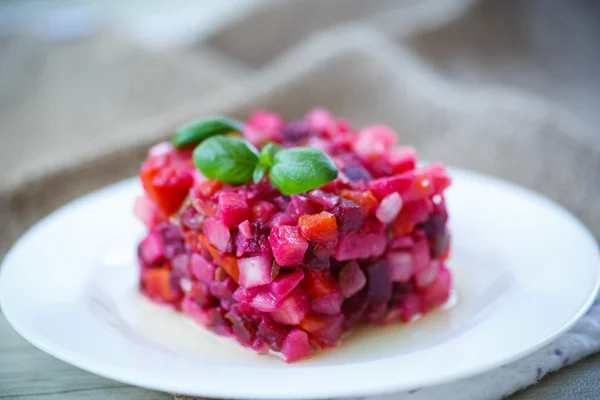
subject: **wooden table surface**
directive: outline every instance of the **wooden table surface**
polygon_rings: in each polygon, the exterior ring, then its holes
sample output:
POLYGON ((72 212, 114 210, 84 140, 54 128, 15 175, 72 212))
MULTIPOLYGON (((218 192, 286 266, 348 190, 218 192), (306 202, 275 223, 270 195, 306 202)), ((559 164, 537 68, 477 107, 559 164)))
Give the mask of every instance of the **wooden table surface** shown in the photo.
MULTIPOLYGON (((40 399, 63 400, 77 399, 82 400, 131 400, 135 399, 154 400, 168 400, 173 398, 168 394, 137 388, 100 377, 79 369, 56 359, 32 346, 16 333, 0 312, 0 399, 17 399, 36 400, 40 399)), ((600 399, 600 354, 597 354, 547 377, 537 385, 510 397, 510 400, 600 399)))

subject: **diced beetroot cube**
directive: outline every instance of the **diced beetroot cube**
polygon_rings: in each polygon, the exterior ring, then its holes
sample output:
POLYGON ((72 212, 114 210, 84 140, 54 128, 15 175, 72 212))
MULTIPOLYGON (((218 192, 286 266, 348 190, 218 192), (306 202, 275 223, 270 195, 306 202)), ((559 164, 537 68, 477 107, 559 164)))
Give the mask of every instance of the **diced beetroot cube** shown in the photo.
POLYGON ((334 292, 334 293, 320 297, 311 298, 310 305, 310 309, 315 312, 325 315, 336 315, 341 313, 341 307, 344 299, 340 292, 334 292))
POLYGON ((365 288, 353 296, 345 300, 342 306, 342 310, 346 321, 346 327, 350 328, 360 321, 362 318, 369 305, 368 288, 365 288))
POLYGON ((445 268, 441 268, 436 278, 433 283, 421 291, 422 307, 423 311, 427 311, 442 304, 447 301, 450 293, 451 283, 452 278, 449 270, 445 268))
POLYGON ((348 298, 359 292, 366 284, 367 282, 366 278, 357 261, 355 260, 351 260, 341 269, 338 280, 339 282, 340 290, 344 298, 348 298))
POLYGON ((242 257, 246 252, 252 240, 244 236, 244 234, 240 231, 239 230, 235 236, 235 245, 236 253, 235 253, 237 257, 242 257))
POLYGON ((408 322, 410 321, 421 312, 422 305, 421 304, 421 298, 418 294, 410 293, 405 296, 402 303, 400 307, 402 311, 401 318, 403 322, 408 322))
POLYGON ((310 200, 306 196, 302 195, 292 195, 289 203, 287 208, 287 212, 295 221, 301 216, 318 213, 322 208, 320 205, 310 200))
POLYGON ((373 178, 371 174, 367 169, 360 165, 356 165, 354 166, 350 166, 343 169, 343 172, 350 181, 354 182, 369 181, 373 178))
POLYGON ((272 258, 264 255, 238 259, 239 277, 239 284, 244 287, 249 288, 265 285, 272 282, 272 271, 273 267, 272 258))
POLYGON ((287 123, 284 126, 281 133, 284 141, 294 143, 300 140, 305 138, 313 133, 311 128, 307 121, 301 120, 295 120, 287 123))
POLYGON ((245 126, 244 133, 245 137, 253 143, 259 145, 266 141, 272 140, 273 141, 278 141, 282 138, 280 132, 283 127, 284 123, 283 119, 278 114, 262 110, 257 110, 250 115, 245 126))
POLYGON ((281 299, 285 298, 300 283, 304 277, 304 273, 301 269, 286 275, 280 275, 272 282, 270 286, 270 290, 276 298, 281 299))
POLYGON ((386 259, 388 264, 390 280, 394 282, 406 282, 410 280, 415 270, 412 252, 408 251, 393 251, 388 253, 386 259))
POLYGON ((330 253, 328 249, 322 245, 310 243, 307 251, 304 258, 302 266, 309 269, 326 269, 330 267, 330 253))
POLYGON ((393 171, 391 167, 388 163, 386 159, 381 157, 368 161, 366 165, 371 175, 375 178, 385 177, 393 174, 393 171))
POLYGON ((370 218, 366 220, 365 221, 361 229, 360 234, 369 233, 382 233, 385 231, 386 225, 380 221, 376 218, 370 218))
POLYGON ((156 231, 151 231, 142 241, 139 246, 139 255, 145 265, 152 266, 159 265, 163 261, 165 256, 163 243, 159 233, 156 231))
POLYGON ((298 223, 302 235, 308 240, 318 243, 326 243, 333 240, 337 237, 338 228, 336 218, 334 215, 326 211, 324 211, 318 214, 300 216, 298 223))
POLYGON ((208 261, 197 253, 192 253, 190 260, 190 266, 191 272, 194 277, 200 281, 208 284, 214 280, 216 265, 208 261))
POLYGON ((252 239, 254 236, 250 222, 246 220, 241 223, 240 223, 238 227, 239 233, 243 235, 244 237, 248 239, 252 239))
POLYGON ((416 237, 415 244, 413 248, 413 252, 414 270, 417 274, 427 269, 430 265, 430 252, 429 245, 427 241, 424 237, 418 237, 418 241, 416 237))
POLYGON ((306 315, 308 311, 308 297, 302 290, 296 289, 282 301, 278 309, 270 313, 271 318, 277 322, 286 325, 298 325, 306 315))
POLYGON ((203 227, 203 232, 205 236, 210 243, 215 246, 215 248, 221 252, 225 252, 229 243, 231 235, 229 228, 224 224, 221 220, 214 217, 210 217, 205 220, 203 227))
POLYGON ((254 296, 250 302, 251 306, 260 311, 267 312, 272 312, 277 310, 281 305, 281 300, 277 299, 270 291, 264 290, 259 292, 254 296))
POLYGON ((399 193, 405 203, 406 203, 430 197, 437 193, 440 193, 450 185, 451 181, 444 167, 440 164, 434 163, 424 168, 415 170, 408 171, 404 173, 386 178, 382 178, 374 180, 368 183, 368 187, 377 197, 382 198, 394 192, 399 193))
POLYGON ((323 206, 326 210, 330 210, 334 208, 340 201, 340 197, 332 193, 323 191, 324 190, 316 189, 308 192, 308 198, 312 201, 323 206))
POLYGON ((436 278, 440 269, 441 263, 439 260, 432 260, 427 268, 415 275, 415 284, 417 288, 422 289, 430 285, 436 278))
POLYGON ((276 212, 271 218, 268 223, 269 226, 274 227, 285 225, 291 225, 296 224, 297 219, 292 217, 292 216, 285 212, 276 212))
MULTIPOLYGON (((409 190, 414 180, 412 172, 405 173, 377 179, 368 182, 367 186, 370 190, 377 198, 382 199, 393 193, 398 193, 401 195, 409 190)), ((409 200, 402 199, 406 202, 409 200)))
POLYGON ((403 211, 406 211, 410 218, 410 220, 414 226, 428 219, 428 217, 433 210, 433 204, 429 198, 415 201, 408 203, 404 206, 403 211))
POLYGON ((336 345, 339 341, 343 332, 344 324, 344 316, 340 314, 333 316, 324 316, 309 313, 300 323, 300 327, 309 333, 318 340, 318 341, 327 346, 331 346, 336 345))
POLYGON ((305 253, 308 248, 308 241, 300 234, 299 229, 295 226, 275 226, 272 229, 268 239, 273 254, 277 263, 281 266, 296 266, 301 264, 304 258, 305 253))
POLYGON ((237 340, 243 345, 248 346, 252 346, 255 340, 256 336, 256 328, 254 324, 243 316, 238 307, 234 306, 229 312, 225 314, 225 318, 231 322, 231 327, 234 334, 237 340))
POLYGON ((391 239, 388 243, 388 248, 394 250, 409 250, 413 248, 414 246, 414 241, 412 237, 410 236, 398 236, 391 239))
POLYGON ((289 328, 279 324, 267 318, 264 318, 258 327, 257 336, 267 343, 268 343, 271 348, 276 351, 280 351, 283 341, 289 332, 289 328))
POLYGON ((377 257, 384 253, 386 245, 386 238, 384 233, 368 233, 364 234, 350 234, 340 236, 339 241, 334 254, 334 258, 340 261, 377 257))
POLYGON ((360 130, 357 139, 353 145, 353 150, 365 159, 374 160, 382 156, 397 142, 398 138, 397 134, 388 127, 384 125, 374 125, 360 130))
POLYGON ((250 303, 254 297, 255 297, 264 290, 261 288, 253 288, 249 289, 239 286, 235 291, 233 295, 234 300, 240 303, 250 303))
POLYGON ((235 228, 241 223, 249 218, 250 214, 250 210, 245 197, 242 194, 234 192, 224 192, 219 195, 218 202, 218 210, 217 217, 219 217, 228 228, 235 228))
POLYGON ((159 234, 164 247, 164 255, 166 259, 172 260, 176 256, 181 253, 185 250, 183 238, 181 232, 177 227, 172 224, 167 222, 163 222, 156 227, 156 230, 159 234))
POLYGON ((386 262, 381 260, 369 265, 366 269, 368 276, 368 295, 371 306, 375 306, 387 303, 391 297, 392 291, 392 283, 389 276, 387 264, 386 262))
POLYGON ((181 215, 181 224, 185 227, 189 229, 198 230, 201 228, 204 218, 196 209, 194 206, 191 205, 186 207, 181 215))
POLYGON ((416 166, 417 159, 417 155, 415 149, 411 147, 399 147, 390 149, 387 155, 387 161, 392 169, 393 173, 398 174, 409 170, 413 170, 416 166))
POLYGON ((276 206, 271 203, 266 201, 260 200, 253 205, 251 209, 250 216, 253 222, 254 221, 263 223, 267 223, 272 216, 274 215, 277 210, 276 206))
POLYGON ((364 209, 352 201, 347 199, 341 199, 340 203, 333 209, 332 213, 336 216, 338 227, 340 234, 352 233, 358 231, 364 222, 365 214, 364 209))
POLYGON ((134 204, 134 213, 147 228, 151 229, 155 226, 162 221, 158 207, 146 196, 142 195, 137 197, 134 204))
POLYGON ((190 287, 186 294, 186 296, 193 298, 196 303, 202 306, 209 306, 213 307, 218 305, 218 301, 210 292, 208 285, 201 282, 193 282, 190 287))
POLYGON ((303 286, 308 295, 312 298, 315 298, 329 295, 339 291, 338 283, 331 275, 328 271, 323 271, 307 270, 305 273, 305 278, 303 282, 303 286))
POLYGON ((311 346, 310 346, 307 333, 301 329, 294 329, 289 332, 282 343, 281 352, 286 362, 290 363, 310 357, 313 351, 311 346))
POLYGON ((187 297, 182 301, 182 309, 186 314, 190 316, 198 323, 214 331, 219 334, 227 336, 231 335, 231 330, 229 322, 225 319, 223 310, 218 307, 213 307, 201 306, 191 298, 187 297))
POLYGON ((278 210, 282 211, 286 211, 290 202, 291 201, 290 196, 284 195, 278 195, 280 196, 276 196, 273 200, 273 204, 277 206, 278 210))
POLYGON ((449 235, 443 215, 439 213, 433 213, 421 226, 425 232, 428 239, 431 245, 431 258, 437 258, 443 255, 449 244, 449 235))
POLYGON ((185 252, 174 257, 171 261, 172 271, 179 276, 184 277, 190 277, 190 260, 191 256, 185 252))
POLYGON ((376 211, 376 216, 382 223, 387 224, 391 222, 396 218, 400 211, 402 207, 403 203, 402 199, 398 193, 392 193, 384 198, 379 205, 376 211))
POLYGON ((186 296, 182 302, 182 311, 186 314, 193 318, 197 323, 203 326, 208 326, 210 322, 209 317, 206 312, 203 306, 196 302, 194 298, 186 296))
POLYGON ((227 300, 233 298, 233 294, 238 286, 232 278, 228 277, 221 281, 214 280, 210 283, 209 288, 212 295, 218 298, 227 300))
POLYGON ((330 111, 324 108, 315 108, 308 113, 305 117, 305 119, 309 125, 312 130, 331 136, 335 135, 338 131, 338 124, 335 118, 330 111))
POLYGON ((262 339, 256 338, 251 347, 252 350, 258 354, 267 354, 269 351, 269 345, 261 340, 262 339))
POLYGON ((244 253, 248 255, 265 255, 269 257, 273 257, 269 243, 267 239, 264 235, 261 234, 256 236, 250 241, 245 249, 244 253))

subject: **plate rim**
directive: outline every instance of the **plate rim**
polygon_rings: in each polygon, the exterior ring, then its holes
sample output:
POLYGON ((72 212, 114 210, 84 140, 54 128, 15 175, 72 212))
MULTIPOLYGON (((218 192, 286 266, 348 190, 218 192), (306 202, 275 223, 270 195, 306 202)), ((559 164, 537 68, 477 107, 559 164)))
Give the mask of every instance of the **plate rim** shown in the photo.
MULTIPOLYGON (((384 384, 380 383, 375 388, 366 384, 358 388, 347 389, 341 385, 326 387, 320 386, 318 391, 305 390, 300 393, 275 393, 267 387, 263 388, 258 385, 245 389, 245 394, 231 385, 214 390, 210 386, 174 385, 167 380, 159 384, 144 378, 144 372, 130 371, 118 366, 111 365, 107 368, 106 364, 57 346, 29 334, 5 306, 7 302, 2 288, 6 283, 6 266, 19 246, 42 225, 76 203, 84 202, 93 196, 130 184, 137 178, 131 177, 111 184, 81 196, 63 205, 38 221, 23 234, 11 247, 0 264, 0 307, 7 321, 18 334, 35 347, 60 360, 81 369, 105 378, 132 385, 158 391, 210 397, 232 397, 238 399, 251 399, 255 398, 272 399, 310 399, 351 396, 370 396, 412 390, 400 380, 390 380, 384 384)), ((413 385, 429 387, 481 374, 523 358, 545 346, 572 328, 592 306, 600 288, 600 267, 596 272, 596 281, 586 300, 575 314, 558 328, 531 346, 495 362, 488 363, 485 367, 473 366, 454 371, 437 378, 421 378, 422 383, 413 385)), ((596 258, 600 259, 600 250, 598 242, 587 226, 575 215, 558 203, 534 191, 509 181, 468 169, 447 166, 451 176, 455 173, 479 180, 484 179, 509 188, 536 200, 541 201, 573 222, 581 232, 595 244, 596 258)), ((339 369, 341 366, 312 366, 305 369, 330 370, 339 369)), ((379 363, 386 360, 377 360, 346 364, 341 367, 379 363)), ((226 367, 236 369, 245 369, 240 367, 226 367)))

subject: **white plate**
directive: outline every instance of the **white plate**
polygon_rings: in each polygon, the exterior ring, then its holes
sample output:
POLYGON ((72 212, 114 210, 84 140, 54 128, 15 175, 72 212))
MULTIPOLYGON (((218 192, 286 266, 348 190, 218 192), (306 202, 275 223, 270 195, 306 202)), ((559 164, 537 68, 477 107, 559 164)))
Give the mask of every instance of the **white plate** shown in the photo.
POLYGON ((591 304, 598 288, 600 259, 595 239, 579 221, 555 204, 521 188, 471 172, 452 169, 454 183, 447 195, 453 233, 453 256, 450 263, 455 277, 455 293, 446 307, 414 323, 365 330, 347 338, 340 348, 324 351, 309 361, 288 365, 274 357, 255 355, 204 332, 184 317, 145 301, 136 291, 135 250, 144 228, 132 216, 133 199, 140 190, 136 179, 119 183, 72 202, 39 223, 21 238, 7 256, 2 267, 0 283, 0 303, 9 322, 31 343, 56 357, 84 369, 118 381, 164 391, 224 398, 308 398, 363 395, 410 389, 470 376, 512 361, 531 353, 570 328, 591 304))

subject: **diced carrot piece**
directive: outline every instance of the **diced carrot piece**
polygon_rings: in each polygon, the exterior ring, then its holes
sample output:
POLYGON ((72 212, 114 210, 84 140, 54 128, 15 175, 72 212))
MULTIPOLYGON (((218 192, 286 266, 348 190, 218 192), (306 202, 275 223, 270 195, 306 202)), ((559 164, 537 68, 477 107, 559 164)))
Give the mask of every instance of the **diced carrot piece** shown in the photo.
POLYGON ((170 270, 166 268, 155 268, 147 270, 144 277, 145 290, 149 297, 154 298, 158 297, 160 299, 166 302, 172 302, 178 300, 182 294, 180 291, 175 291, 170 282, 170 270))
POLYGON ((407 234, 411 232, 414 227, 411 218, 410 214, 404 210, 402 210, 395 220, 391 222, 390 227, 395 236, 402 236, 407 234))
POLYGON ((214 195, 222 186, 222 182, 219 180, 208 180, 196 185, 195 188, 200 196, 205 199, 208 199, 214 195))
POLYGON ((302 282, 308 295, 312 298, 325 296, 339 291, 338 285, 335 279, 327 271, 305 270, 305 278, 302 282))
POLYGON ((304 330, 312 334, 316 334, 320 332, 327 327, 327 320, 321 316, 313 314, 308 314, 299 324, 304 330))
POLYGON ((359 202, 361 192, 356 190, 351 190, 345 189, 340 192, 341 197, 352 201, 358 204, 359 202))
POLYGON ((365 211, 365 216, 370 216, 374 214, 376 209, 377 209, 378 203, 377 199, 371 191, 365 191, 367 192, 362 192, 359 196, 357 204, 362 207, 365 211))
POLYGON ((299 218, 298 225, 303 236, 308 240, 319 243, 325 243, 334 239, 337 235, 338 230, 337 223, 335 216, 328 212, 324 211, 320 213, 312 215, 304 215, 299 218))
POLYGON ((204 235, 200 234, 198 236, 198 240, 208 251, 213 258, 216 263, 220 266, 237 282, 239 278, 239 271, 236 257, 228 254, 222 254, 208 241, 204 235))

